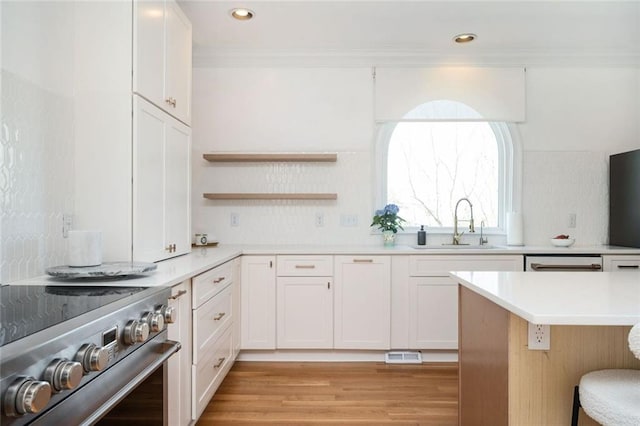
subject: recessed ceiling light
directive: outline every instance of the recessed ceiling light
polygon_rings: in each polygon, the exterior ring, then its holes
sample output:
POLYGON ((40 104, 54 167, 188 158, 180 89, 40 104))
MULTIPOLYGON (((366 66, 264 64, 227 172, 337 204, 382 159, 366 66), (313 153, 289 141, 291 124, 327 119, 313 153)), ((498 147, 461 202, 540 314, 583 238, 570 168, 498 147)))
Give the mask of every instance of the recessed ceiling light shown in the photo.
POLYGON ((474 34, 470 33, 462 33, 464 34, 459 34, 454 37, 453 40, 457 43, 468 43, 476 39, 478 37, 474 34))
POLYGON ((230 11, 231 16, 234 18, 238 20, 249 20, 253 18, 254 16, 254 12, 248 9, 244 8, 235 8, 230 11))

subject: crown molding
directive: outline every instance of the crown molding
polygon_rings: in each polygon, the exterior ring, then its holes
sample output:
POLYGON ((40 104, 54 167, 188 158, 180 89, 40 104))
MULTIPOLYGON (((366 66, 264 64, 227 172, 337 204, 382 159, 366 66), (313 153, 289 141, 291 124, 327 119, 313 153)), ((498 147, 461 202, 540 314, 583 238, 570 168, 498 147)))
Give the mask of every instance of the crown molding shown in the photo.
POLYGON ((489 66, 522 66, 603 67, 640 67, 640 52, 617 51, 587 51, 533 50, 477 52, 471 55, 453 54, 449 51, 437 51, 398 49, 376 50, 359 49, 343 50, 256 50, 209 49, 195 47, 193 53, 193 65, 197 68, 222 67, 288 67, 360 67, 383 66, 460 66, 464 65, 489 66))

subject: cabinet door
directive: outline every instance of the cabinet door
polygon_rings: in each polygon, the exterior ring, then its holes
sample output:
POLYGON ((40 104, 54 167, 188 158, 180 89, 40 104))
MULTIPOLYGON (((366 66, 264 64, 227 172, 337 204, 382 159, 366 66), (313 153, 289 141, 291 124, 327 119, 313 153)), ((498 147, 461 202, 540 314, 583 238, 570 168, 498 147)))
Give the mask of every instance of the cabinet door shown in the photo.
POLYGON ((328 349, 333 347, 333 286, 331 277, 278 277, 277 282, 277 347, 283 349, 328 349))
POLYGON ((234 280, 232 300, 232 309, 234 313, 234 318, 232 326, 232 357, 234 361, 239 354, 241 345, 241 278, 241 267, 242 265, 241 258, 237 258, 232 261, 234 280))
POLYGON ((412 277, 409 283, 409 325, 409 349, 457 349, 458 345, 458 291, 457 286, 449 277, 412 277))
POLYGON ((189 280, 173 287, 169 304, 177 311, 175 323, 168 325, 168 339, 178 341, 182 344, 182 348, 168 360, 167 369, 167 378, 168 382, 166 399, 168 406, 168 424, 179 426, 188 425, 191 420, 191 332, 191 284, 189 280))
POLYGON ((134 66, 133 91, 143 96, 159 107, 165 107, 164 98, 164 87, 165 75, 164 71, 165 53, 165 1, 137 0, 134 3, 134 45, 133 62, 134 66))
POLYGON ((133 259, 140 261, 156 261, 166 257, 164 227, 164 167, 165 121, 167 116, 160 110, 144 100, 134 97, 135 107, 134 111, 133 196, 133 259))
POLYGON ((191 115, 191 78, 192 56, 192 25, 174 0, 168 0, 166 4, 166 60, 165 99, 172 99, 171 105, 167 104, 169 112, 184 122, 190 125, 191 115))
POLYGON ((275 256, 242 256, 241 309, 241 349, 275 349, 276 345, 276 295, 275 256))
POLYGON ((169 118, 166 129, 165 156, 165 245, 174 244, 176 249, 172 254, 173 256, 190 252, 191 248, 190 204, 191 154, 191 137, 189 128, 173 118, 169 118))
POLYGON ((390 256, 336 256, 334 311, 334 348, 339 349, 379 349, 384 350, 390 348, 390 301, 390 256))

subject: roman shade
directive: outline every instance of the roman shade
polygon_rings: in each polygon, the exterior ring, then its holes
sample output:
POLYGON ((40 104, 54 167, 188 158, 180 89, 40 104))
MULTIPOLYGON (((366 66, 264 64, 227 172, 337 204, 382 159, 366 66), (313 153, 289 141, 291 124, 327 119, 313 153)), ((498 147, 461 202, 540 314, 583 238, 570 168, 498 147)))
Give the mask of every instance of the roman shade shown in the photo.
POLYGON ((514 67, 509 68, 483 67, 432 67, 428 68, 375 68, 375 118, 377 122, 399 121, 417 119, 416 114, 407 114, 423 104, 434 101, 448 100, 463 104, 471 108, 456 108, 444 114, 440 113, 436 119, 464 120, 481 119, 488 121, 521 122, 525 121, 525 69, 514 67))

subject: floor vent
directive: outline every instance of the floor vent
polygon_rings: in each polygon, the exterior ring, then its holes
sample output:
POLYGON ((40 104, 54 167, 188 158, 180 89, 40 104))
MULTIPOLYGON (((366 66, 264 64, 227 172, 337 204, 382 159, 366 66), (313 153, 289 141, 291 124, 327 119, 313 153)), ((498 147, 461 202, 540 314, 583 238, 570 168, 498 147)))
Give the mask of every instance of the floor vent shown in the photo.
POLYGON ((385 355, 385 363, 392 364, 422 364, 422 357, 420 352, 387 352, 385 355))

